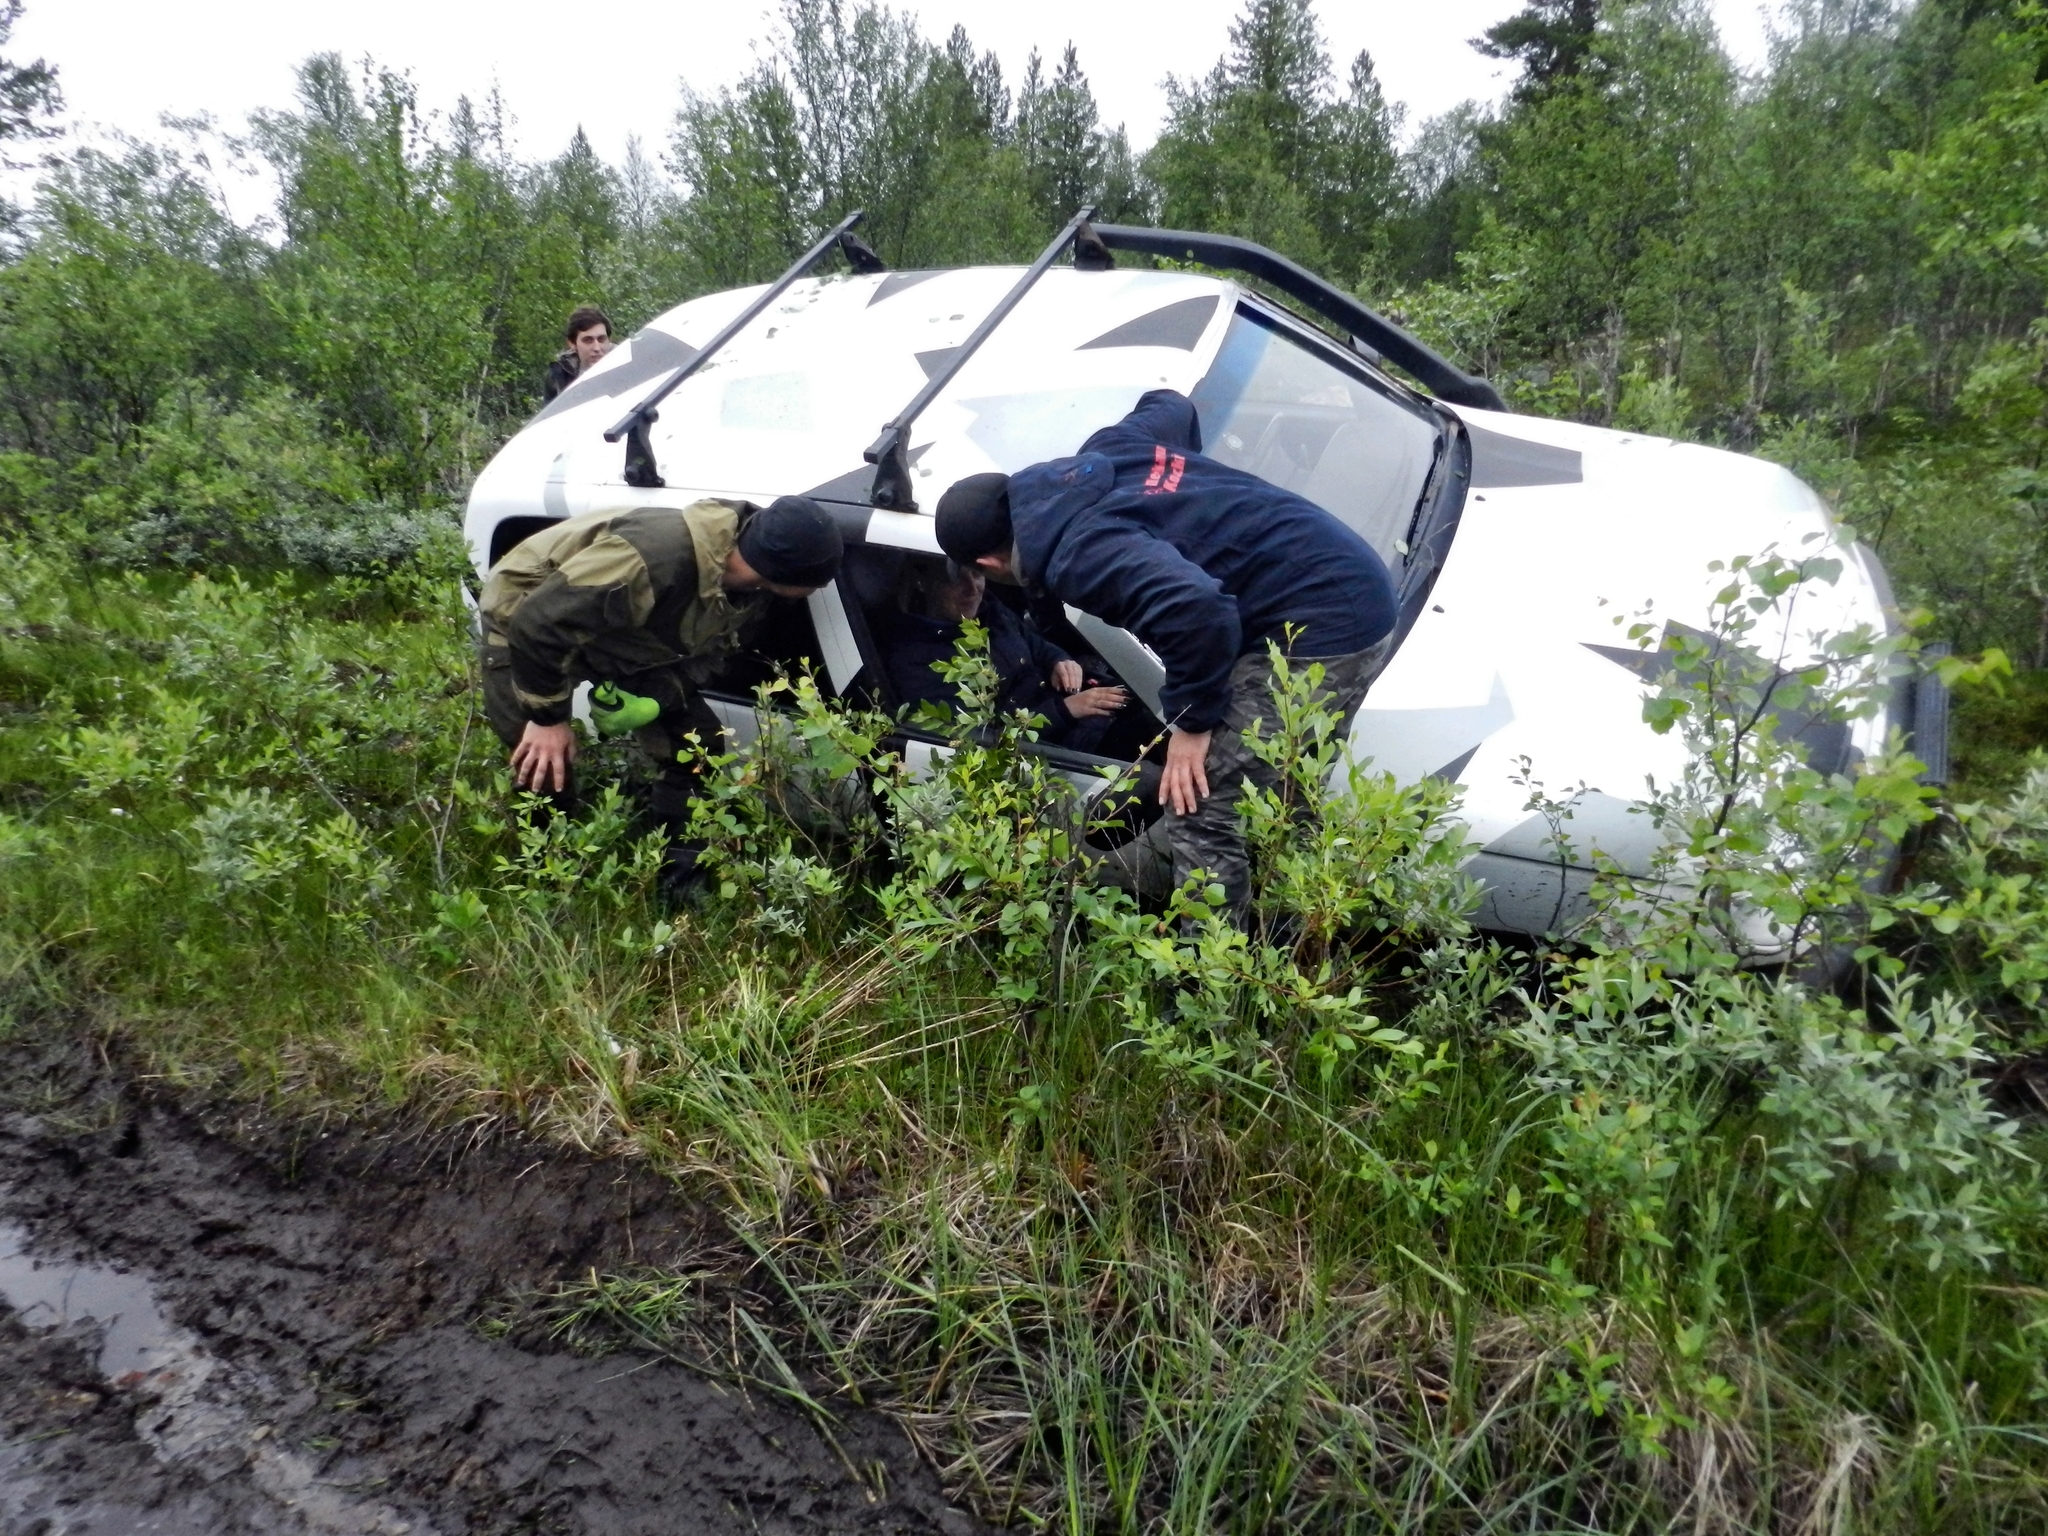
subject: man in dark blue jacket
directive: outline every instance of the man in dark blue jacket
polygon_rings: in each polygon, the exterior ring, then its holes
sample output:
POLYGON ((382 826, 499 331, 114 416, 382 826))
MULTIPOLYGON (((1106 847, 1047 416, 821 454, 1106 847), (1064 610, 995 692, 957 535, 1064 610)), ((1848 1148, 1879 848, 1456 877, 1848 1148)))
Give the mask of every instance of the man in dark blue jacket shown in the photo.
POLYGON ((1347 728, 1388 645, 1399 612, 1392 578, 1376 551, 1335 517, 1299 496, 1203 455, 1193 403, 1174 391, 1146 393, 1127 417, 1090 437, 1076 456, 1034 465, 1011 476, 984 473, 955 483, 938 504, 935 533, 946 554, 1129 630, 1159 655, 1165 670, 1161 712, 1171 728, 1162 786, 1178 882, 1201 870, 1224 885, 1231 912, 1242 923, 1250 906, 1249 866, 1236 811, 1245 778, 1272 786, 1276 776, 1247 749, 1242 737, 1255 720, 1274 729, 1268 643, 1278 643, 1297 663, 1322 662, 1326 703, 1347 728))

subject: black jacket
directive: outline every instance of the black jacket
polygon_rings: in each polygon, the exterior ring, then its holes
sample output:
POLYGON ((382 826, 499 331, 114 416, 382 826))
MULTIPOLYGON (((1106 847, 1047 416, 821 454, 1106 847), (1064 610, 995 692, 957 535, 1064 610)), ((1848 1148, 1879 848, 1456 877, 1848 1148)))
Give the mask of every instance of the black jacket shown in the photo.
MULTIPOLYGON (((990 658, 1000 681, 1000 706, 1003 713, 1027 712, 1047 720, 1040 739, 1057 744, 1064 742, 1077 725, 1094 725, 1094 720, 1078 722, 1067 712, 1063 697, 1049 679, 1054 665, 1070 658, 996 598, 984 600, 978 619, 987 630, 990 658)), ((885 643, 891 680, 903 702, 912 706, 929 701, 957 709, 957 690, 933 669, 934 664, 951 659, 962 632, 962 624, 898 612, 892 615, 885 643)))
POLYGON ((577 354, 572 350, 566 349, 548 364, 544 376, 543 403, 551 402, 579 376, 580 366, 577 354))
POLYGON ((1128 417, 1090 437, 1078 455, 1029 467, 1011 478, 1008 500, 1026 584, 1131 632, 1160 655, 1166 675, 1162 698, 1166 721, 1196 732, 1221 723, 1229 703, 1229 676, 1235 661, 1298 627, 1292 653, 1305 657, 1346 655, 1366 649, 1391 632, 1399 613, 1392 578, 1376 551, 1334 516, 1300 496, 1204 456, 1194 404, 1175 391, 1146 393, 1128 417))

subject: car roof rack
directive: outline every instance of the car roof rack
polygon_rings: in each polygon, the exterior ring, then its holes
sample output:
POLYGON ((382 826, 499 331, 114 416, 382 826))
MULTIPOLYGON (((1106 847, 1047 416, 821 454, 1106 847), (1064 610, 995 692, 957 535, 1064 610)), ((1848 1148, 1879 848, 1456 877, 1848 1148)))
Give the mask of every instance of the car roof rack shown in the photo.
MULTIPOLYGON (((1060 255, 1084 232, 1096 209, 1084 205, 968 337, 930 377, 908 405, 883 427, 880 437, 863 453, 866 462, 875 466, 869 497, 871 507, 904 512, 917 512, 907 453, 908 434, 919 415, 956 375, 1060 255)), ((1076 246, 1076 265, 1086 265, 1084 251, 1076 246)))
POLYGON ((1109 252, 1124 250, 1245 273, 1262 281, 1347 332, 1354 342, 1401 368, 1441 398, 1454 404, 1500 412, 1510 409, 1497 388, 1484 378, 1464 372, 1416 337, 1309 270, 1263 246, 1233 236, 1100 223, 1079 232, 1077 265, 1102 270, 1109 264, 1109 252))
POLYGON ((843 253, 855 273, 864 275, 888 270, 877 254, 851 230, 864 216, 864 210, 855 210, 827 233, 695 355, 675 369, 602 435, 608 444, 626 439, 624 483, 639 488, 664 487, 649 437, 649 428, 658 418, 657 406, 675 389, 695 374, 792 284, 835 249, 843 253))

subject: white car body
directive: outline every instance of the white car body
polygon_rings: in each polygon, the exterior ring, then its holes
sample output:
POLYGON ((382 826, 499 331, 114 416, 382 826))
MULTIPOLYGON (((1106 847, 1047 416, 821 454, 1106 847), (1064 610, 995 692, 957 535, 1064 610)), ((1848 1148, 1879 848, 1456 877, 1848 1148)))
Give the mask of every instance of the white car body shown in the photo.
MULTIPOLYGON (((683 505, 701 495, 766 501, 805 492, 831 507, 854 546, 936 555, 930 508, 957 477, 1071 454, 1150 389, 1170 387, 1198 398, 1229 337, 1251 326, 1280 367, 1334 369, 1369 427, 1394 403, 1416 418, 1454 411, 1472 443, 1470 480, 1446 555, 1351 730, 1351 750, 1408 783, 1433 774, 1461 784, 1485 926, 1541 934, 1580 906, 1589 871, 1562 870, 1547 826, 1513 777, 1525 757, 1550 794, 1563 798, 1583 782, 1569 832, 1583 857, 1596 846, 1628 868, 1646 869, 1655 833, 1631 804, 1679 770, 1681 744, 1642 723, 1645 679, 1617 617, 1651 606, 1659 619, 1700 628, 1719 585, 1708 563, 1772 548, 1793 557, 1828 548, 1836 536, 1820 497, 1782 467, 1726 451, 1580 425, 1430 402, 1333 340, 1222 278, 1159 270, 1048 271, 917 422, 909 443, 919 512, 870 509, 862 449, 1017 280, 1018 268, 801 279, 663 403, 650 434, 665 488, 626 485, 622 446, 602 440, 607 428, 763 290, 710 294, 668 311, 631 338, 516 435, 476 480, 465 528, 480 573, 513 542, 553 519, 634 505, 683 505)), ((1796 636, 1892 623, 1884 575, 1868 552, 1850 546, 1837 584, 1805 592, 1787 622, 1796 636)), ((837 690, 874 675, 877 662, 852 573, 808 600, 817 662, 837 690)), ((1074 613, 1077 628, 1149 703, 1157 702, 1158 664, 1131 636, 1074 613)), ((752 734, 743 690, 715 703, 736 733, 752 734)), ((1890 721, 1860 724, 1847 747, 1872 752, 1890 721)), ((1406 549, 1382 528, 1377 539, 1400 581, 1406 549)), ((1220 454, 1216 426, 1204 417, 1209 449, 1220 454)))

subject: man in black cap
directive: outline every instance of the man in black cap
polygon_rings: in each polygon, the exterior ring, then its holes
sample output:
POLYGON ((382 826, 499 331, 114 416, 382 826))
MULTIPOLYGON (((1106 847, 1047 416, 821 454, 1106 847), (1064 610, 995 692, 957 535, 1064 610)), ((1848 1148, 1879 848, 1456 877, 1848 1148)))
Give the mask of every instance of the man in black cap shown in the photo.
POLYGON ((1090 437, 1077 456, 1034 465, 1012 476, 977 474, 951 486, 937 506, 936 538, 949 557, 1130 630, 1162 659, 1166 675, 1160 703, 1170 731, 1161 788, 1178 882, 1201 870, 1224 886, 1230 913, 1242 926, 1250 910, 1250 870, 1236 809, 1245 779, 1274 787, 1278 776, 1250 751, 1243 737, 1256 720, 1267 735, 1275 729, 1268 644, 1277 642, 1297 666, 1324 665, 1323 702, 1347 729, 1390 643, 1399 608, 1390 573, 1372 546, 1322 508, 1257 477, 1203 456, 1196 410, 1185 396, 1163 389, 1145 394, 1128 417, 1090 437))
POLYGON ((576 684, 589 680, 633 701, 614 712, 654 775, 646 810, 672 835, 670 884, 688 883, 698 850, 680 840, 697 780, 694 768, 677 759, 691 735, 716 751, 721 723, 697 690, 739 644, 745 628, 766 609, 767 597, 804 598, 836 577, 844 549, 830 515, 808 497, 782 497, 766 508, 707 498, 684 508, 642 507, 569 518, 516 545, 491 571, 480 598, 484 704, 489 722, 511 752, 513 776, 519 788, 569 798, 578 746, 570 718, 576 684))

